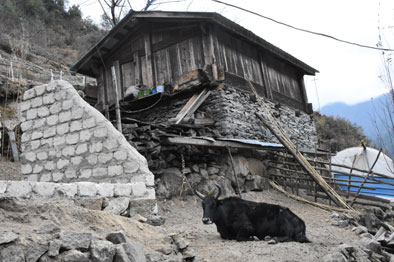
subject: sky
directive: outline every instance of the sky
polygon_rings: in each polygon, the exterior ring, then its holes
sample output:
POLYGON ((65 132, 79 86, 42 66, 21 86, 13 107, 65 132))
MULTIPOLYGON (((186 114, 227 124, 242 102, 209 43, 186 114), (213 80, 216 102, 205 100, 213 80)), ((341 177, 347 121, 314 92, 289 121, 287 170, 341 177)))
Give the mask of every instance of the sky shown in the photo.
MULTIPOLYGON (((388 91, 384 84, 379 77, 383 74, 382 52, 377 50, 368 49, 346 44, 330 39, 298 31, 275 23, 249 13, 208 0, 164 0, 165 4, 155 6, 154 10, 177 11, 198 11, 217 12, 253 32, 257 35, 306 63, 319 71, 316 76, 305 76, 305 83, 309 102, 313 103, 314 110, 318 110, 325 105, 336 102, 343 102, 350 105, 376 97, 388 91)), ((381 35, 383 47, 394 49, 394 0, 332 0, 328 1, 306 0, 221 0, 224 2, 238 6, 296 27, 330 35, 343 40, 370 46, 376 46, 381 35)), ((69 0, 69 5, 79 4, 84 17, 89 17, 99 24, 102 10, 97 0, 69 0)), ((140 10, 144 4, 145 0, 130 0, 134 10, 140 10)))

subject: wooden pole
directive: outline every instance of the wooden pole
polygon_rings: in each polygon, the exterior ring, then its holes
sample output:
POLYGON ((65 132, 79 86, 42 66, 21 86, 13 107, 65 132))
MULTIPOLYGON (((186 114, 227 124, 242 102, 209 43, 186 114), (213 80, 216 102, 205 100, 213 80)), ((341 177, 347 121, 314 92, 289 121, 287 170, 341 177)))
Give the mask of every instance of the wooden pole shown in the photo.
POLYGON ((235 178, 238 190, 239 197, 242 198, 241 192, 238 179, 237 175, 235 170, 234 163, 230 148, 228 146, 227 148, 230 158, 232 167, 234 176, 235 178))
POLYGON ((351 209, 352 210, 328 206, 323 204, 313 202, 287 192, 273 181, 269 181, 270 185, 275 189, 289 197, 302 202, 327 210, 331 211, 346 212, 357 213, 355 210, 351 209))
MULTIPOLYGON (((122 129, 121 118, 119 100, 118 87, 118 83, 116 74, 115 69, 116 66, 112 66, 111 69, 112 74, 112 78, 115 89, 115 106, 116 116, 117 128, 120 133, 122 133, 122 129)), ((119 63, 118 60, 117 62, 119 63)))
POLYGON ((335 190, 330 187, 327 183, 320 175, 305 158, 295 147, 293 143, 289 140, 285 134, 281 129, 267 107, 262 100, 262 99, 258 94, 250 81, 248 80, 249 84, 255 95, 268 120, 268 121, 264 119, 261 115, 256 112, 255 114, 263 123, 277 138, 287 149, 315 181, 336 204, 341 207, 352 210, 352 207, 347 204, 337 193, 335 190))
POLYGON ((368 177, 370 174, 370 173, 374 167, 377 162, 382 151, 382 149, 380 149, 378 154, 373 164, 370 168, 368 173, 365 177, 357 192, 350 205, 350 206, 354 206, 353 205, 358 197, 358 196, 360 193, 361 189, 364 185, 364 184, 368 178, 368 177))

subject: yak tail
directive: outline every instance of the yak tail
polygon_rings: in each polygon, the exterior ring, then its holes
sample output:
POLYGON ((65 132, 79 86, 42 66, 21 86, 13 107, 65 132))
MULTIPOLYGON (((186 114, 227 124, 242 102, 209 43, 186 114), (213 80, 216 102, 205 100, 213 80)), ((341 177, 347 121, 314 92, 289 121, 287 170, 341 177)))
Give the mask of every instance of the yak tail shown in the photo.
POLYGON ((295 241, 302 243, 311 243, 311 241, 306 237, 305 233, 299 232, 301 233, 296 234, 295 239, 295 241))

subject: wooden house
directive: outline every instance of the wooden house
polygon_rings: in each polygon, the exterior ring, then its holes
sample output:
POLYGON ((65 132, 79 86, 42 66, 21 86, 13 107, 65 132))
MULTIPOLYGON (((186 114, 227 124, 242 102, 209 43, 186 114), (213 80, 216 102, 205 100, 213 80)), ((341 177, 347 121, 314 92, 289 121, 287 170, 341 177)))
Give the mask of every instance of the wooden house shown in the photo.
POLYGON ((96 78, 98 83, 97 98, 102 105, 114 105, 116 98, 123 99, 127 87, 135 85, 144 85, 148 87, 153 87, 165 83, 175 86, 178 82, 181 76, 191 71, 209 66, 213 69, 214 78, 217 78, 218 67, 223 70, 221 79, 242 91, 249 92, 248 81, 252 82, 259 94, 271 100, 308 113, 312 112, 311 106, 308 102, 303 79, 303 75, 313 75, 318 71, 254 34, 250 31, 216 13, 196 12, 172 12, 150 11, 148 12, 132 12, 127 15, 109 32, 71 67, 71 70, 96 78))

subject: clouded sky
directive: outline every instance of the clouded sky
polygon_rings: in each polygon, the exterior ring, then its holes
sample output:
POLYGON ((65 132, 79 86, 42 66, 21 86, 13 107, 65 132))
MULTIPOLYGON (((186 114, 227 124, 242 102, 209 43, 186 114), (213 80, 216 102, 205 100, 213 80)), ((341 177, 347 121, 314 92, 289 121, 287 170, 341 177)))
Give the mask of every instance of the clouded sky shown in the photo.
MULTIPOLYGON (((351 104, 371 99, 387 91, 379 77, 383 72, 381 51, 367 49, 345 44, 326 38, 294 30, 242 11, 216 3, 210 0, 185 0, 185 1, 160 5, 154 10, 178 11, 207 11, 220 13, 266 40, 320 71, 315 77, 306 77, 305 81, 309 102, 313 103, 315 110, 329 103, 336 102, 343 102, 351 104)), ((341 39, 375 47, 379 39, 379 30, 382 37, 383 48, 394 48, 394 0, 333 0, 327 1, 305 0, 222 0, 296 27, 331 35, 341 39)), ((102 12, 97 0, 69 0, 70 5, 79 4, 84 16, 89 16, 95 21, 99 21, 102 12)), ((145 0, 130 0, 135 10, 142 8, 145 0)))

